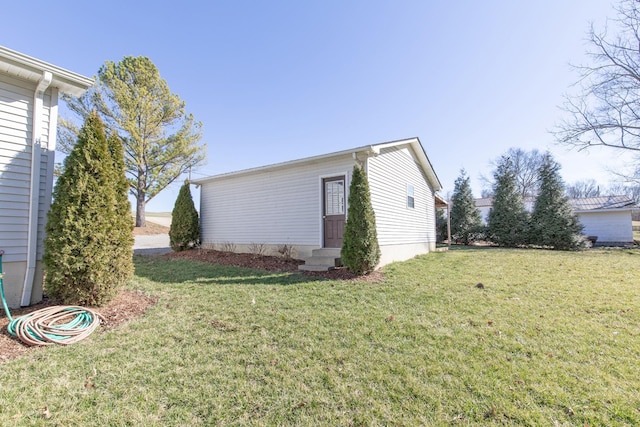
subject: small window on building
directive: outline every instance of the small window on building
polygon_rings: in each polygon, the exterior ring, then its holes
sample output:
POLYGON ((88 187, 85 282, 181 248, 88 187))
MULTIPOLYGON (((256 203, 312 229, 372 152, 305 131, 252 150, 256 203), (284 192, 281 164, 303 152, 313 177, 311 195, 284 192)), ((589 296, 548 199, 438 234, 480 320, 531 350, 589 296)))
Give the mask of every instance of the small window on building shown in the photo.
POLYGON ((325 215, 341 215, 345 213, 345 184, 344 180, 337 180, 325 182, 325 215))
POLYGON ((410 208, 414 208, 415 206, 414 192, 414 188, 413 185, 408 184, 407 187, 407 207, 410 208))

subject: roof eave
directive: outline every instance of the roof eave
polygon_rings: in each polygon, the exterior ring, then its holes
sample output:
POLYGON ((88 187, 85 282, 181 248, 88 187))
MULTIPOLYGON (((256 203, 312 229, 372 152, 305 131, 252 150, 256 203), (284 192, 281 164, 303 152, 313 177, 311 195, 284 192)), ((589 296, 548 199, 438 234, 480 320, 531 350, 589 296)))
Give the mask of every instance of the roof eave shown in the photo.
POLYGON ((447 207, 448 209, 448 202, 442 197, 437 194, 434 195, 435 199, 435 204, 436 208, 443 208, 447 207))
POLYGON ((393 141, 374 145, 372 148, 378 154, 382 149, 406 144, 410 144, 429 180, 433 186, 435 191, 439 191, 443 188, 441 183, 435 172, 435 171, 418 137, 411 138, 393 141))
POLYGON ((606 208, 584 209, 574 209, 575 214, 576 213, 581 213, 602 212, 615 212, 632 211, 636 209, 635 207, 631 206, 625 206, 627 207, 611 208, 606 208))
POLYGON ((330 158, 358 153, 379 154, 382 149, 401 145, 410 144, 421 166, 428 178, 434 188, 434 191, 440 191, 442 186, 418 138, 412 138, 359 147, 351 149, 301 159, 284 162, 253 168, 210 176, 191 181, 195 184, 201 185, 205 183, 236 176, 257 173, 265 171, 271 171, 301 164, 318 162, 330 158))
POLYGON ((241 175, 247 175, 267 171, 271 171, 302 164, 311 163, 315 163, 329 158, 342 156, 362 152, 369 152, 372 146, 363 146, 357 148, 310 157, 288 161, 262 166, 224 173, 193 180, 192 183, 200 185, 209 182, 241 175))
POLYGON ((93 79, 40 60, 2 46, 0 46, 0 71, 19 78, 33 82, 38 82, 42 76, 43 71, 49 71, 53 76, 51 86, 57 88, 63 93, 74 96, 80 96, 90 87, 95 83, 93 79))

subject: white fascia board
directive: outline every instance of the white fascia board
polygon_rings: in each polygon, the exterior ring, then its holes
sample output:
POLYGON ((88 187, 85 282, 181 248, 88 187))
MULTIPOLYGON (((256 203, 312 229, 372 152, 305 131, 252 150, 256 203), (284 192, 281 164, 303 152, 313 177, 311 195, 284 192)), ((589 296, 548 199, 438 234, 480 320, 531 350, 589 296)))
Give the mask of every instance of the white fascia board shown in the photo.
POLYGON ((574 208, 573 212, 577 214, 582 213, 597 213, 618 212, 624 212, 628 211, 630 212, 636 209, 637 208, 631 207, 623 207, 621 208, 611 208, 589 209, 585 209, 575 210, 574 208))
POLYGON ((60 92, 74 96, 80 96, 90 87, 95 83, 93 79, 40 60, 2 46, 0 46, 0 72, 15 76, 19 78, 37 83, 45 72, 50 72, 53 76, 52 82, 50 86, 58 88, 60 92))
POLYGON ((330 158, 361 152, 371 152, 371 146, 364 146, 358 148, 352 149, 316 156, 284 162, 258 167, 220 174, 198 179, 192 181, 192 183, 200 185, 207 182, 233 177, 277 170, 299 165, 317 163, 330 158))
POLYGON ((411 145, 425 173, 436 191, 442 190, 442 186, 418 138, 414 138, 406 139, 371 145, 364 146, 347 150, 311 157, 259 167, 226 173, 193 180, 192 183, 200 185, 212 181, 243 175, 272 171, 298 165, 316 163, 330 158, 357 153, 365 153, 368 155, 374 155, 379 154, 382 149, 403 145, 411 145))

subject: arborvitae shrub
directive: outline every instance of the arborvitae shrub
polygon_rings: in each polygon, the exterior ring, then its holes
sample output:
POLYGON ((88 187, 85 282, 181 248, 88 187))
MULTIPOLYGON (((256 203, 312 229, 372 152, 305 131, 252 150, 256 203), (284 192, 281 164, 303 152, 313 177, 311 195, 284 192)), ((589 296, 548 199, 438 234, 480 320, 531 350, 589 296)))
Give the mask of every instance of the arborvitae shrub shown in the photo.
POLYGON ((453 192, 450 219, 452 239, 457 242, 461 242, 467 245, 471 242, 480 238, 484 232, 484 228, 482 225, 482 221, 480 212, 475 205, 471 189, 469 177, 466 174, 465 170, 461 170, 460 176, 456 179, 453 192))
POLYGON ((111 235, 112 258, 111 269, 114 275, 114 281, 120 285, 124 285, 133 275, 134 270, 133 259, 133 251, 134 237, 133 233, 134 225, 131 214, 131 205, 128 198, 129 186, 125 173, 126 168, 125 165, 123 144, 117 135, 112 135, 107 141, 110 154, 113 162, 116 196, 116 213, 111 235))
POLYGON ((103 124, 96 113, 92 113, 87 118, 79 134, 77 143, 65 161, 62 175, 58 179, 53 192, 53 200, 47 221, 44 260, 46 268, 45 289, 48 295, 67 304, 99 306, 108 302, 116 295, 119 289, 133 274, 132 253, 133 236, 130 208, 128 203, 123 171, 122 149, 114 145, 110 148, 106 138, 103 124))
POLYGON ((443 208, 436 208, 436 239, 437 243, 442 243, 448 239, 448 230, 447 217, 443 208))
POLYGON ((559 173, 560 166, 547 152, 543 165, 539 168, 540 188, 531 217, 530 243, 559 250, 576 250, 585 247, 585 241, 581 233, 583 228, 573 211, 568 198, 564 191, 564 184, 559 173))
POLYGON ((515 247, 527 243, 528 221, 528 216, 526 212, 523 199, 516 182, 516 176, 513 163, 509 157, 503 156, 498 163, 494 176, 494 193, 492 207, 488 216, 487 236, 489 240, 500 246, 515 247))
POLYGON ((170 245, 174 251, 181 251, 198 246, 200 242, 200 232, 199 217, 191 195, 189 182, 185 181, 176 200, 174 208, 172 212, 172 220, 169 233, 170 241, 170 245))
POLYGON ((380 250, 377 238, 375 215, 372 207, 368 182, 364 171, 359 166, 354 166, 350 187, 348 215, 344 231, 341 253, 342 263, 354 274, 362 275, 371 272, 378 265, 380 258, 380 250))

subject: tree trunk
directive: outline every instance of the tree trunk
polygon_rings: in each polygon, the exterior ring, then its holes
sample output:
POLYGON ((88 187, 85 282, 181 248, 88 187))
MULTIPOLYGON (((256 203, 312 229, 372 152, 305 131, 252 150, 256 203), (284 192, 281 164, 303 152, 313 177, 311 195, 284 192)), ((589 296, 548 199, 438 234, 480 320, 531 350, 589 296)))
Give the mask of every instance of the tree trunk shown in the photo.
POLYGON ((138 192, 136 203, 136 222, 135 227, 146 227, 145 204, 146 206, 145 196, 142 192, 138 192))

